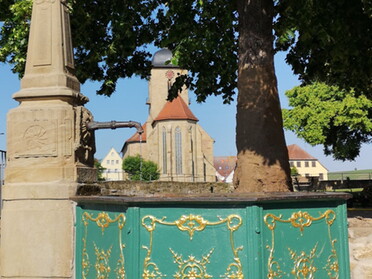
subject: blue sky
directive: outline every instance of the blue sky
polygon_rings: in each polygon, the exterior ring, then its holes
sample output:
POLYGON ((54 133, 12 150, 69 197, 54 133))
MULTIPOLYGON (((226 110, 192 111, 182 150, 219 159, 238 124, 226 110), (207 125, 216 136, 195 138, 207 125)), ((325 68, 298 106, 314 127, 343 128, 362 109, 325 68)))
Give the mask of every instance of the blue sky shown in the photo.
MULTIPOLYGON (((105 121, 118 120, 125 121, 129 120, 138 121, 142 123, 147 119, 148 107, 145 103, 148 93, 148 81, 135 78, 120 80, 117 88, 117 92, 110 97, 99 96, 94 93, 99 87, 98 83, 88 82, 83 85, 81 90, 83 94, 89 97, 90 101, 86 106, 93 114, 96 121, 105 121)), ((190 91, 191 109, 199 119, 199 124, 215 139, 214 150, 215 156, 236 155, 235 138, 235 126, 236 102, 229 105, 223 105, 221 97, 209 97, 206 103, 201 104, 195 103, 195 96, 190 91)), ((324 155, 322 146, 310 146, 290 132, 286 132, 286 139, 287 145, 296 144, 321 161, 321 163, 331 171, 344 171, 358 169, 372 169, 372 145, 362 146, 361 154, 355 161, 349 162, 334 161, 331 157, 324 155)), ((18 91, 20 87, 18 76, 12 73, 8 65, 0 64, 0 133, 6 133, 6 113, 12 108, 16 107, 19 103, 12 99, 12 94, 18 91)), ((126 139, 130 137, 135 131, 134 129, 119 129, 115 130, 100 130, 96 132, 96 141, 97 151, 95 157, 102 159, 112 146, 119 151, 126 139)), ((299 84, 298 80, 292 73, 290 68, 284 61, 284 53, 276 54, 275 62, 278 85, 282 107, 288 107, 287 99, 283 93, 299 84)), ((6 135, 0 135, 0 150, 6 150, 6 135)))

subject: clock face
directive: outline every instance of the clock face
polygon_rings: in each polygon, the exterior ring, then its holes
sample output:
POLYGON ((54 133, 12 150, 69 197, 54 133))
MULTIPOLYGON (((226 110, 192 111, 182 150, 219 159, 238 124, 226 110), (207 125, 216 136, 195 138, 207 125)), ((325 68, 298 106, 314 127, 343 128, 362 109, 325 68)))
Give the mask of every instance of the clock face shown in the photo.
POLYGON ((165 75, 168 80, 171 80, 174 76, 175 75, 173 71, 169 70, 168 70, 165 75))

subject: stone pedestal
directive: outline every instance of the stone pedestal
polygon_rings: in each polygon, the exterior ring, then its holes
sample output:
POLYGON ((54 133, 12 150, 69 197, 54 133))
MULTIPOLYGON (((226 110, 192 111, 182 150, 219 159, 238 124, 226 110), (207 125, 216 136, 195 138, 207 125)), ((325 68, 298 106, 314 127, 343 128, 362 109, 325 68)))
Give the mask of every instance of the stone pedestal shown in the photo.
POLYGON ((95 171, 93 167, 94 143, 94 134, 86 128, 86 123, 93 120, 92 114, 82 105, 89 100, 79 92, 80 85, 74 74, 74 68, 69 21, 65 0, 38 0, 34 1, 25 76, 22 80, 21 90, 12 97, 21 104, 7 114, 7 167, 5 171, 5 185, 3 189, 3 204, 1 224, 1 278, 74 278, 74 245, 75 203, 68 198, 75 194, 79 183, 96 181, 95 171))

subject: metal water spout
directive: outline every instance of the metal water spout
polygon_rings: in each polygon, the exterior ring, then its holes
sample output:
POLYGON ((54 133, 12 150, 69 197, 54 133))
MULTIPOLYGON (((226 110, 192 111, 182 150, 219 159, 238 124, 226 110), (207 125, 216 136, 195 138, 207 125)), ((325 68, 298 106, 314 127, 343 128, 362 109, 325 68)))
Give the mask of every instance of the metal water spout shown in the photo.
POLYGON ((144 131, 140 123, 135 121, 119 121, 101 122, 91 121, 86 124, 88 130, 110 129, 125 128, 131 128, 135 127, 137 129, 137 133, 141 135, 144 131))

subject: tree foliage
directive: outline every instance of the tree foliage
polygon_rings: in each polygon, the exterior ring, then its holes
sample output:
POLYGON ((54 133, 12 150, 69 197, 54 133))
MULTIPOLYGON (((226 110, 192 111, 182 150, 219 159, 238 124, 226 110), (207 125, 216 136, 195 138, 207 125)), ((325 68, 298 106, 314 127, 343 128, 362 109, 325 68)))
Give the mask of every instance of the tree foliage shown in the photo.
MULTIPOLYGON (((122 77, 131 77, 135 75, 145 78, 149 76, 151 54, 146 50, 146 46, 154 40, 154 34, 156 27, 152 14, 157 5, 157 1, 135 0, 115 1, 117 0, 99 1, 80 0, 70 2, 72 33, 75 50, 76 74, 82 84, 88 79, 99 81, 102 87, 96 93, 109 96, 115 91, 117 80, 122 77)), ((0 21, 5 21, 0 33, 0 62, 6 62, 14 65, 12 70, 22 76, 24 71, 32 1, 7 0, 1 2, 0 21)))
POLYGON ((291 167, 290 171, 291 169, 291 176, 293 177, 294 176, 298 176, 299 174, 298 169, 294 166, 292 167, 291 167))
POLYGON ((285 93, 289 99, 289 104, 293 109, 283 109, 284 121, 284 126, 288 129, 292 131, 312 145, 320 144, 324 145, 324 151, 327 155, 332 154, 337 159, 345 160, 346 159, 351 160, 358 156, 361 144, 371 142, 372 138, 372 100, 363 95, 359 95, 353 90, 344 90, 336 86, 329 86, 323 83, 315 83, 311 85, 303 87, 299 86, 285 93))
POLYGON ((137 156, 130 156, 126 157, 123 161, 123 169, 128 175, 130 180, 134 180, 136 181, 140 180, 149 181, 158 180, 160 176, 160 173, 158 167, 156 163, 148 160, 143 160, 140 155, 135 155, 137 156))
POLYGON ((94 166, 97 171, 97 180, 99 181, 103 181, 106 179, 103 177, 103 173, 105 169, 101 164, 99 160, 95 158, 94 161, 94 166))
POLYGON ((365 95, 372 99, 372 85, 371 81, 372 71, 372 5, 370 0, 333 0, 329 1, 315 0, 280 0, 277 5, 278 17, 275 23, 274 29, 277 35, 276 46, 278 50, 288 50, 287 61, 292 67, 294 73, 298 75, 304 86, 316 82, 323 82, 329 85, 335 85, 344 90, 354 90, 356 95, 365 95))
MULTIPOLYGON (((175 55, 172 63, 189 70, 189 76, 179 76, 170 91, 170 99, 176 96, 179 89, 185 84, 195 91, 198 102, 204 102, 209 95, 221 95, 225 103, 231 102, 236 92, 238 71, 239 29, 239 18, 237 7, 246 0, 119 0, 98 1, 80 0, 70 2, 71 19, 75 49, 76 73, 79 80, 84 83, 88 79, 99 81, 102 85, 97 93, 109 96, 115 91, 117 79, 137 75, 145 79, 149 76, 151 65, 150 61, 151 55, 145 47, 150 44, 171 49, 175 55)), ((372 5, 370 0, 273 0, 275 11, 273 26, 276 50, 288 51, 286 61, 292 66, 294 73, 298 74, 303 86, 310 86, 318 81, 339 88, 341 94, 358 97, 363 95, 371 101, 372 95, 372 5)), ((31 0, 1 0, 0 5, 0 21, 5 21, 0 33, 0 61, 13 64, 13 71, 22 75, 25 61, 31 0)), ((368 134, 363 134, 366 130, 360 129, 357 137, 344 127, 346 125, 333 125, 330 130, 323 129, 323 138, 327 138, 326 142, 318 141, 318 144, 325 144, 326 153, 336 152, 335 158, 353 158, 357 153, 355 149, 357 145, 353 143, 352 153, 339 152, 341 143, 355 142, 360 138, 360 143, 367 142, 368 134), (342 134, 343 141, 338 139, 342 134)))

